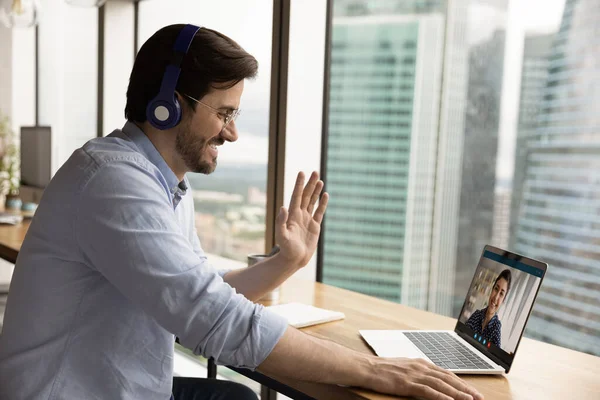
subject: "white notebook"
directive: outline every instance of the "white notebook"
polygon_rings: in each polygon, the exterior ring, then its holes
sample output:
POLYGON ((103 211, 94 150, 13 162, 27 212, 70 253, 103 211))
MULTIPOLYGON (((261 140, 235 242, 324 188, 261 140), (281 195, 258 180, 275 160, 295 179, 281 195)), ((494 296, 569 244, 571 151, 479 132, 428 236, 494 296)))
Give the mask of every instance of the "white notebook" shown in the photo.
POLYGON ((19 214, 15 214, 6 212, 0 212, 0 224, 4 224, 15 225, 23 221, 23 216, 19 214))
POLYGON ((345 318, 344 313, 335 311, 328 310, 300 303, 287 303, 289 304, 274 305, 265 308, 287 319, 288 323, 293 327, 300 328, 327 322, 343 319, 345 318))

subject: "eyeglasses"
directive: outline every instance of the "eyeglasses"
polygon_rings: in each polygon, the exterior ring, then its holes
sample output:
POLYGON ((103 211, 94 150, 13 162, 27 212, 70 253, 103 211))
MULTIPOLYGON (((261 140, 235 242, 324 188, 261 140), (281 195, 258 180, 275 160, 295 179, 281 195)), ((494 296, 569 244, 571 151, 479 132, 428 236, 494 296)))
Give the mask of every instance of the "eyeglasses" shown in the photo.
POLYGON ((224 129, 229 123, 233 121, 240 115, 241 111, 240 109, 232 109, 227 112, 223 112, 207 104, 188 95, 184 93, 183 95, 197 103, 207 108, 220 117, 223 121, 223 125, 222 129, 224 129))

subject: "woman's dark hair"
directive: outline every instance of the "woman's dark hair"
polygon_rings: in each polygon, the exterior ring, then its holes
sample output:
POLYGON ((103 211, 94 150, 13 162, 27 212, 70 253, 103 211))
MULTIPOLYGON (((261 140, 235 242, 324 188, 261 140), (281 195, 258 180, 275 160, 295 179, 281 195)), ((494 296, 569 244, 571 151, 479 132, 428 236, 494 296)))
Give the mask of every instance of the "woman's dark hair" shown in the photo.
POLYGON ((495 281, 494 286, 495 286, 497 282, 501 279, 503 279, 507 281, 507 289, 505 294, 505 298, 507 297, 510 289, 512 276, 510 271, 509 269, 505 269, 500 273, 495 281))
MULTIPOLYGON (((255 78, 259 66, 257 60, 232 39, 216 31, 205 28, 201 28, 196 34, 186 55, 183 60, 180 76, 176 88, 178 92, 186 94, 199 100, 213 89, 227 89, 247 78, 255 78)), ((144 43, 136 57, 131 74, 127 91, 127 103, 125 109, 125 117, 131 121, 142 122, 146 121, 146 106, 159 92, 161 83, 166 67, 172 62, 174 54, 174 44, 178 35, 185 25, 177 24, 162 28, 153 35, 144 43)), ((195 104, 192 100, 185 98, 188 104, 195 109, 195 104)))

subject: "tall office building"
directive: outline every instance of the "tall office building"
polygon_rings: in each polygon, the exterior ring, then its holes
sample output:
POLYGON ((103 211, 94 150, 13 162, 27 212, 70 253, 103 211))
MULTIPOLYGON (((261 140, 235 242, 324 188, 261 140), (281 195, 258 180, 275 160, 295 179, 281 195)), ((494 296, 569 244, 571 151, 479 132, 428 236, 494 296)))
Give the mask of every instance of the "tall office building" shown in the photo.
POLYGON ((525 36, 522 67, 519 112, 515 153, 515 164, 513 180, 513 191, 511 203, 509 246, 513 249, 516 243, 516 233, 519 211, 521 202, 526 169, 527 143, 530 138, 534 136, 537 125, 538 114, 541 110, 541 103, 548 75, 548 68, 550 51, 554 34, 545 34, 541 35, 529 35, 525 36))
POLYGON ((422 296, 418 293, 407 299, 401 288, 409 276, 405 267, 405 259, 417 260, 417 252, 421 259, 411 266, 417 271, 409 277, 426 293, 434 191, 436 142, 439 114, 438 106, 441 81, 441 64, 443 32, 443 16, 400 16, 336 17, 333 22, 328 149, 327 158, 327 189, 331 196, 324 232, 323 281, 332 284, 387 299, 414 304, 422 296))
POLYGON ((526 168, 521 205, 517 219, 516 251, 547 261, 550 265, 531 316, 526 333, 532 337, 590 353, 600 355, 598 340, 600 336, 600 227, 600 114, 598 105, 600 101, 600 36, 597 31, 600 24, 600 3, 596 0, 567 0, 559 32, 555 36, 549 60, 547 81, 542 94, 537 128, 527 142, 526 168))
MULTIPOLYGON (((436 212, 436 196, 445 196, 448 204, 458 203, 458 187, 451 187, 455 179, 451 168, 444 170, 444 164, 453 162, 457 155, 446 153, 454 150, 455 142, 462 143, 462 126, 456 118, 463 114, 460 86, 455 94, 448 93, 465 74, 464 68, 455 65, 465 58, 453 43, 460 43, 460 34, 446 28, 442 1, 403 1, 334 1, 332 43, 328 142, 326 170, 328 191, 331 195, 323 236, 323 282, 417 307, 438 310, 440 306, 450 304, 446 279, 434 269, 440 267, 433 257, 446 254, 448 242, 440 240, 439 230, 448 226, 436 212), (451 176, 439 177, 440 171, 451 176), (436 297, 439 291, 445 298, 436 297)), ((453 269, 447 261, 442 268, 453 269)), ((438 214, 447 209, 438 206, 438 214)), ((446 18, 456 18, 456 12, 446 18)))
POLYGON ((495 190, 493 218, 492 235, 490 242, 491 245, 504 249, 508 249, 509 239, 510 213, 512 194, 511 188, 506 185, 497 185, 495 190))
POLYGON ((457 316, 461 308, 483 248, 486 244, 490 244, 493 237, 496 176, 496 158, 497 154, 505 43, 505 30, 496 30, 490 38, 473 46, 469 52, 469 72, 462 171, 462 186, 460 196, 460 208, 453 309, 453 315, 457 316))

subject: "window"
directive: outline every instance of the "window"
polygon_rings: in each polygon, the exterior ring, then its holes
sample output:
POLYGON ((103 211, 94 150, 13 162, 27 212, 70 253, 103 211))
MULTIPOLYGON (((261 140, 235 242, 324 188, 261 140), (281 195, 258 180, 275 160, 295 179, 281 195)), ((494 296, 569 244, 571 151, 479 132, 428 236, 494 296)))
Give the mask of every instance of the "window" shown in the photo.
POLYGON ((418 247, 431 240, 431 233, 436 155, 437 123, 425 122, 439 119, 439 111, 425 105, 438 102, 441 89, 441 64, 442 56, 444 14, 440 4, 433 4, 427 12, 418 12, 413 8, 404 9, 405 2, 386 2, 387 6, 369 9, 367 1, 364 8, 359 8, 352 2, 334 0, 331 27, 332 60, 347 59, 345 65, 331 69, 330 81, 337 84, 330 89, 328 124, 329 135, 326 156, 326 186, 331 196, 323 234, 322 274, 324 282, 422 308, 427 295, 427 287, 412 285, 415 290, 421 290, 419 297, 403 289, 425 269, 429 268, 427 248, 411 257, 405 249, 405 241, 410 240, 418 247), (419 154, 420 164, 416 173, 429 187, 418 196, 411 195, 416 190, 415 177, 406 175, 415 152, 419 154), (424 235, 415 231, 417 226, 429 226, 424 235), (415 273, 411 275, 411 269, 403 266, 412 263, 415 273), (413 218, 406 217, 408 212, 418 214, 413 218), (420 128, 418 137, 414 132, 415 127, 420 128), (409 298, 416 298, 417 302, 409 302, 409 298))
POLYGON ((139 3, 139 46, 156 31, 164 26, 184 21, 220 31, 239 43, 244 49, 257 58, 259 65, 258 77, 252 81, 246 81, 241 103, 242 114, 236 121, 239 132, 239 140, 235 143, 227 143, 219 149, 218 166, 214 173, 208 176, 197 174, 188 175, 192 187, 196 210, 196 225, 203 249, 208 253, 245 264, 247 255, 251 253, 262 253, 265 249, 266 185, 267 179, 271 46, 273 9, 272 2, 236 0, 214 3, 187 1, 159 0, 139 3))
POLYGON ((327 147, 323 149, 327 190, 332 194, 322 237, 322 261, 319 266, 323 282, 455 317, 462 306, 484 244, 492 244, 551 264, 525 332, 527 336, 598 355, 594 342, 600 334, 600 311, 595 300, 600 295, 599 184, 600 153, 596 105, 600 95, 591 83, 600 70, 593 60, 600 58, 600 38, 589 34, 600 22, 600 13, 593 0, 561 0, 526 2, 539 11, 529 15, 518 1, 509 9, 504 1, 360 1, 334 0, 331 18, 331 51, 327 147), (512 14, 529 16, 516 20, 512 14))

